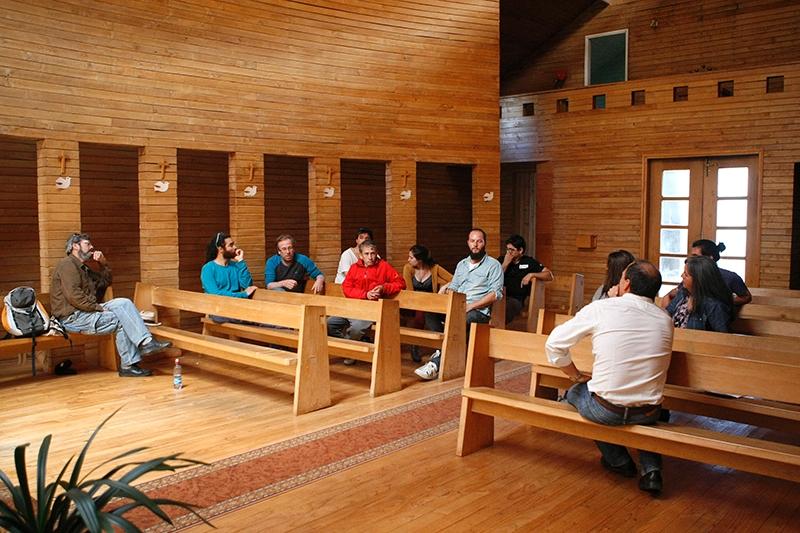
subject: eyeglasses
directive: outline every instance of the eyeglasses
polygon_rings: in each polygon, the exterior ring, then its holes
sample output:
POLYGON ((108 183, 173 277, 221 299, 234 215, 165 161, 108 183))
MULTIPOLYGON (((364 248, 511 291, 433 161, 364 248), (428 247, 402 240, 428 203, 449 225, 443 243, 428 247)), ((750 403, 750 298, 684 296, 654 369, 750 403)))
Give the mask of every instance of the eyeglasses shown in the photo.
POLYGON ((513 253, 519 251, 519 250, 513 247, 506 247, 506 250, 513 253))

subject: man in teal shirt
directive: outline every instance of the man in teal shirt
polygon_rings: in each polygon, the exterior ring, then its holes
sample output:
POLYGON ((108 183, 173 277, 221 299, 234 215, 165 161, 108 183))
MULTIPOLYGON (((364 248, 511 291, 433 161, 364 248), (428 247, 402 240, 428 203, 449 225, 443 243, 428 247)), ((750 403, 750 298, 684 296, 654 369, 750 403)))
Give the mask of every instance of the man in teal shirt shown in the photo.
POLYGON ((201 280, 204 292, 211 294, 243 298, 249 298, 256 289, 244 258, 243 249, 237 248, 231 236, 224 232, 218 232, 207 246, 206 261, 201 271, 201 280))

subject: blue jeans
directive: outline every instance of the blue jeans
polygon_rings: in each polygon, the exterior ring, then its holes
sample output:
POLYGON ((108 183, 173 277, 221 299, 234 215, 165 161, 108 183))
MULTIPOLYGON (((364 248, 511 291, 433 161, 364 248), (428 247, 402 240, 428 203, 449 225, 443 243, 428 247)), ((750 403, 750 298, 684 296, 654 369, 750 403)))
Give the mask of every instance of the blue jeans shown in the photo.
MULTIPOLYGON (((480 323, 484 324, 490 322, 491 318, 488 314, 484 314, 477 310, 471 310, 466 315, 466 324, 467 344, 469 340, 470 328, 471 323, 480 323)), ((437 351, 430 361, 436 365, 437 371, 440 367, 440 363, 441 355, 440 351, 437 351)))
POLYGON ((139 346, 143 343, 149 342, 152 338, 140 315, 138 310, 130 300, 125 298, 115 298, 107 302, 100 304, 105 310, 89 312, 77 310, 61 321, 68 332, 92 335, 115 334, 115 343, 124 368, 141 361, 139 346))
MULTIPOLYGON (((613 426, 634 424, 647 425, 653 424, 658 420, 660 407, 646 414, 639 414, 629 415, 627 419, 620 414, 608 410, 594 399, 589 391, 586 383, 578 383, 571 387, 566 394, 566 401, 573 405, 584 418, 600 424, 613 426)), ((633 460, 624 446, 599 441, 595 442, 606 462, 615 467, 619 467, 633 460)), ((660 471, 662 463, 661 455, 653 452, 639 450, 640 466, 640 475, 645 475, 653 471, 660 471)))

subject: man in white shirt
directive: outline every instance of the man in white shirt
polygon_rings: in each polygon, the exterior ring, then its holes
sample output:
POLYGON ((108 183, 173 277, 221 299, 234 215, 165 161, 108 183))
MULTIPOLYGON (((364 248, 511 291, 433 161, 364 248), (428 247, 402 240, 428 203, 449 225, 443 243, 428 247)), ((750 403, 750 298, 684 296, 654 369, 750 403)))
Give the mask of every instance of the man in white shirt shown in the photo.
MULTIPOLYGON (((553 330, 546 344, 546 353, 551 363, 560 368, 576 384, 567 391, 566 399, 585 418, 604 425, 653 424, 658 420, 661 401, 672 349, 673 329, 671 318, 653 302, 661 286, 661 275, 654 265, 643 259, 630 264, 623 273, 619 286, 619 297, 596 301, 585 307, 571 320, 553 330), (591 377, 579 372, 570 358, 569 349, 587 335, 592 335, 594 361, 591 377)), ((601 464, 610 471, 629 477, 636 476, 636 466, 624 446, 595 441, 602 454, 601 464)), ((661 455, 640 449, 640 471, 639 488, 654 495, 659 494, 662 488, 661 467, 661 455)))
POLYGON ((372 229, 364 227, 359 227, 356 234, 355 244, 353 247, 345 249, 341 254, 335 279, 335 284, 342 284, 351 266, 357 262, 360 257, 358 249, 361 243, 368 239, 374 241, 372 229))

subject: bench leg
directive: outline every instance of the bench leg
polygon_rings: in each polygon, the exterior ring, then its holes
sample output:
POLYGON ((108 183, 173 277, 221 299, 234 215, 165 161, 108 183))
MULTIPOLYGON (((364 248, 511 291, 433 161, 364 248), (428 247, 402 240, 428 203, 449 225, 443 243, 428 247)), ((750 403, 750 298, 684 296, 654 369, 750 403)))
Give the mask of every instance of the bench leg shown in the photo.
POLYGON ((476 413, 472 411, 472 404, 473 400, 470 398, 462 398, 462 402, 456 455, 461 456, 465 456, 484 448, 492 446, 494 438, 494 417, 487 415, 476 413))
POLYGON ((331 405, 331 395, 329 361, 325 317, 321 308, 306 308, 301 329, 301 336, 298 347, 298 360, 295 377, 294 398, 293 408, 294 414, 298 415, 317 410, 331 405))
POLYGON ((402 366, 401 359, 399 323, 399 308, 396 304, 390 308, 387 304, 382 304, 380 320, 376 325, 374 349, 372 361, 370 395, 376 397, 401 390, 402 386, 401 371, 402 366))
POLYGON ((117 355, 114 334, 104 335, 99 338, 98 348, 98 352, 99 365, 103 368, 114 371, 118 371, 119 359, 117 355))

